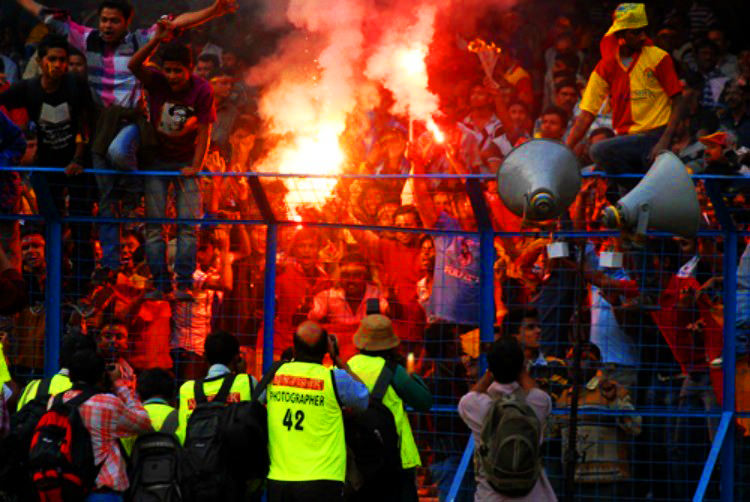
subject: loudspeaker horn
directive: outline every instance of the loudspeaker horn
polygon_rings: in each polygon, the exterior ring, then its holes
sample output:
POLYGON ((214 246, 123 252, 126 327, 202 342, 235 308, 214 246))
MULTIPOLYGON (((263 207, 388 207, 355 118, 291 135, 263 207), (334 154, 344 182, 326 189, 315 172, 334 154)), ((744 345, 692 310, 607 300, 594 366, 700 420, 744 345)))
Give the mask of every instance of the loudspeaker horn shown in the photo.
POLYGON ((701 212, 696 190, 684 163, 672 152, 665 151, 659 154, 650 168, 639 184, 618 201, 616 205, 605 208, 602 217, 602 223, 608 228, 634 231, 639 235, 644 235, 649 230, 668 232, 688 238, 694 237, 699 229, 701 212))
POLYGON ((517 215, 529 220, 542 221, 558 217, 573 203, 581 187, 580 165, 576 156, 571 150, 558 141, 543 139, 535 139, 518 146, 508 154, 497 173, 499 195, 508 209, 517 215))

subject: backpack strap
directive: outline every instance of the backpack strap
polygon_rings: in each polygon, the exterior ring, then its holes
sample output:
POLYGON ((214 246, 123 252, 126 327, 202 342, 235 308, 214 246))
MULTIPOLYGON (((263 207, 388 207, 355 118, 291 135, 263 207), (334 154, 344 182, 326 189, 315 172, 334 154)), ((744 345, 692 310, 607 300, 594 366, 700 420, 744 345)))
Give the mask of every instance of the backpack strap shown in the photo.
POLYGON ((178 427, 178 411, 179 410, 175 409, 169 413, 165 419, 159 431, 165 433, 174 434, 178 427))
POLYGON ((272 380, 278 370, 287 361, 281 361, 281 360, 273 363, 267 372, 263 376, 258 384, 254 389, 252 393, 252 400, 258 400, 272 380))
POLYGON ((395 374, 397 367, 393 361, 386 360, 385 364, 376 382, 370 395, 374 400, 382 401, 383 398, 395 374))
POLYGON ((50 390, 52 378, 46 378, 41 380, 40 380, 38 386, 37 384, 37 389, 36 393, 35 398, 39 398, 44 397, 49 398, 50 394, 50 390))
MULTIPOLYGON (((215 397, 214 396, 213 402, 226 403, 231 390, 231 388, 235 380, 236 375, 230 373, 225 376, 221 386, 215 397)), ((201 389, 202 391, 202 384, 201 389)))
MULTIPOLYGON (((64 402, 64 404, 72 407, 77 408, 89 399, 95 395, 100 393, 91 388, 85 387, 75 387, 70 390, 80 390, 81 392, 74 397, 64 402)), ((62 392, 55 395, 53 402, 53 406, 59 404, 63 403, 63 397, 66 392, 62 392)))
POLYGON ((510 395, 512 396, 519 401, 525 403, 528 395, 528 392, 523 389, 523 388, 519 386, 519 387, 514 390, 510 395))

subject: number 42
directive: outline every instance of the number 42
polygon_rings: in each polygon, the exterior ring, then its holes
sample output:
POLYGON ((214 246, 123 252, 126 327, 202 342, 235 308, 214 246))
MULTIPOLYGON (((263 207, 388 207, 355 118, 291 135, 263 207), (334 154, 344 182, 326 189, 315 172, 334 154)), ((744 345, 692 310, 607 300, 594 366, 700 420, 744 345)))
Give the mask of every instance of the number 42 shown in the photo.
POLYGON ((297 421, 294 425, 293 422, 292 413, 291 409, 287 409, 282 423, 286 427, 288 431, 291 431, 293 425, 295 430, 303 431, 303 427, 302 424, 304 420, 305 416, 303 411, 299 410, 294 413, 294 419, 297 421))

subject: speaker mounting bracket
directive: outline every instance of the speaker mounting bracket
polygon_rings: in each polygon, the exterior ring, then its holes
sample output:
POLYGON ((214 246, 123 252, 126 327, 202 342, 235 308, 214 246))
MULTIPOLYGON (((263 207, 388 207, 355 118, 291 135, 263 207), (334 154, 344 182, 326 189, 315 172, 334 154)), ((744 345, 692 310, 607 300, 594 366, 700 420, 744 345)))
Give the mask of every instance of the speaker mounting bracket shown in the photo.
POLYGON ((636 230, 637 235, 645 236, 647 231, 648 226, 650 217, 650 205, 647 203, 643 203, 638 206, 636 230))

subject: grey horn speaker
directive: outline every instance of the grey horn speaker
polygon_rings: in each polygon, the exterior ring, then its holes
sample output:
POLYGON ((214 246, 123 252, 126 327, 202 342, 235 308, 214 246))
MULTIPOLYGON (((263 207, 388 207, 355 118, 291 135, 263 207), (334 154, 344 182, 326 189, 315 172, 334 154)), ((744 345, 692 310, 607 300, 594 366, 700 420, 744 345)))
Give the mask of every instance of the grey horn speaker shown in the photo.
POLYGON ((649 230, 668 232, 688 238, 696 236, 700 224, 700 207, 695 187, 685 166, 677 156, 666 151, 659 154, 647 173, 636 187, 618 201, 616 205, 607 207, 604 211, 602 221, 606 227, 625 229, 643 235, 649 230))
POLYGON ((574 201, 581 187, 580 165, 573 152, 560 142, 543 139, 535 139, 520 145, 509 153, 498 171, 498 192, 506 207, 515 214, 529 220, 541 221, 556 218, 566 210, 574 201))

